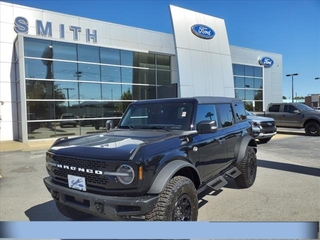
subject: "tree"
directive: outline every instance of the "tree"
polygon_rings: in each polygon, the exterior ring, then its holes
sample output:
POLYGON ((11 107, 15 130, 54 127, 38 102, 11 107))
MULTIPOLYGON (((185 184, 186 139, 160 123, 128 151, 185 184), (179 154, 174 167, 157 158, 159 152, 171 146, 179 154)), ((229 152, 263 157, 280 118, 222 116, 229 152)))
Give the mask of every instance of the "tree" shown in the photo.
POLYGON ((286 96, 282 96, 282 99, 285 100, 288 98, 286 96))

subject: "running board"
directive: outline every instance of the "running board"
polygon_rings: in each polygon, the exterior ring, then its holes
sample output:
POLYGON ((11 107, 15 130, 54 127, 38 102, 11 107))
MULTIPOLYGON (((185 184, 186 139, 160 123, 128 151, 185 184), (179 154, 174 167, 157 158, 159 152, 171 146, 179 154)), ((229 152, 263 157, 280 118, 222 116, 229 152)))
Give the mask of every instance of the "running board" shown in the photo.
POLYGON ((216 191, 220 190, 222 187, 228 184, 227 180, 222 176, 219 176, 203 186, 197 190, 197 192, 198 194, 205 190, 205 189, 210 188, 216 191))
MULTIPOLYGON (((197 194, 198 194, 204 191, 205 189, 210 188, 216 191, 220 190, 223 187, 228 184, 228 182, 225 178, 224 176, 219 176, 201 187, 197 190, 197 194)), ((233 167, 224 174, 226 176, 230 177, 234 179, 240 175, 241 174, 240 170, 236 167, 233 167)))
POLYGON ((225 173, 228 177, 234 178, 238 177, 241 173, 239 169, 236 167, 233 168, 229 170, 225 173))

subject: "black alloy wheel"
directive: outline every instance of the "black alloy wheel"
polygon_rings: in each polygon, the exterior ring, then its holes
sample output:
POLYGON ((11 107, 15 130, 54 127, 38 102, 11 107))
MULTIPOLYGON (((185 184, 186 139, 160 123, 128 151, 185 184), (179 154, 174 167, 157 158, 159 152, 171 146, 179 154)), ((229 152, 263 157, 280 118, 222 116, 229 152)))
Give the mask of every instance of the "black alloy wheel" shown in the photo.
POLYGON ((191 201, 190 197, 186 194, 182 194, 177 201, 174 206, 172 220, 175 221, 191 221, 191 210, 192 208, 191 201))

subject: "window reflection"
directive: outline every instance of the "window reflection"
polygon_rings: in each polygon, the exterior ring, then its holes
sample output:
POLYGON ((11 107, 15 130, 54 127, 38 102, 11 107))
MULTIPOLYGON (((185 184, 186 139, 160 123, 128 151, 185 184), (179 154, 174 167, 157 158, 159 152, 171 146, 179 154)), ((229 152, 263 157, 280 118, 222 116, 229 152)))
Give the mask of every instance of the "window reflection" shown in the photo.
POLYGON ((71 43, 67 43, 57 42, 53 41, 52 43, 54 55, 53 56, 54 59, 69 60, 77 61, 77 54, 76 45, 71 43))
POLYGON ((79 63, 78 66, 78 71, 74 73, 78 80, 96 81, 100 81, 100 67, 99 65, 87 64, 83 64, 79 63))
POLYGON ((79 83, 79 89, 80 99, 101 100, 101 84, 89 83, 79 83))
POLYGON ((98 63, 100 62, 99 55, 99 49, 98 47, 82 45, 78 45, 78 61, 89 62, 93 62, 98 63))
POLYGON ((51 41, 37 39, 29 38, 24 38, 24 55, 27 57, 36 57, 40 58, 43 52, 43 51, 46 47, 51 45, 51 41))
POLYGON ((101 48, 100 51, 100 55, 101 63, 110 64, 120 65, 120 50, 107 48, 101 48))
POLYGON ((24 37, 25 66, 28 130, 29 139, 40 138, 55 138, 60 136, 81 135, 97 131, 105 131, 102 126, 97 129, 97 121, 104 121, 108 118, 119 121, 123 113, 131 102, 135 100, 156 98, 158 86, 171 85, 171 57, 166 55, 144 53, 76 44, 36 39, 24 37), (53 51, 52 61, 45 59, 31 59, 43 57, 43 52, 49 45, 53 51), (77 61, 93 63, 79 63, 77 61))
POLYGON ((120 100, 121 98, 121 88, 122 86, 118 84, 102 84, 102 99, 105 100, 120 100))
POLYGON ((77 64, 75 63, 70 62, 66 62, 54 61, 53 64, 53 76, 55 79, 68 80, 77 80, 77 74, 76 76, 77 70, 77 64))
POLYGON ((121 81, 120 72, 120 67, 106 66, 101 66, 101 74, 102 78, 101 78, 103 82, 119 82, 121 81))
POLYGON ((133 69, 131 68, 126 68, 122 67, 121 70, 121 78, 123 83, 133 83, 133 69))

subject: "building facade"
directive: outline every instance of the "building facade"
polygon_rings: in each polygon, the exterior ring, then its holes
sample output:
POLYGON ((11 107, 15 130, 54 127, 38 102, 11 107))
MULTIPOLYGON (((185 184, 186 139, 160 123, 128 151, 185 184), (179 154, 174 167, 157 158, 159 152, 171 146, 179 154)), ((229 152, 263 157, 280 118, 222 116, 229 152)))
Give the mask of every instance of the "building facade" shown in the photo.
POLYGON ((218 18, 170 5, 170 10, 174 34, 169 34, 68 15, 12 4, 0 2, 0 75, 0 141, 15 140, 25 141, 84 135, 101 131, 106 120, 111 119, 117 122, 126 108, 132 101, 167 97, 220 96, 238 97, 245 101, 248 110, 263 111, 270 102, 282 101, 282 58, 280 54, 238 47, 229 45, 226 27, 223 19, 218 18))

